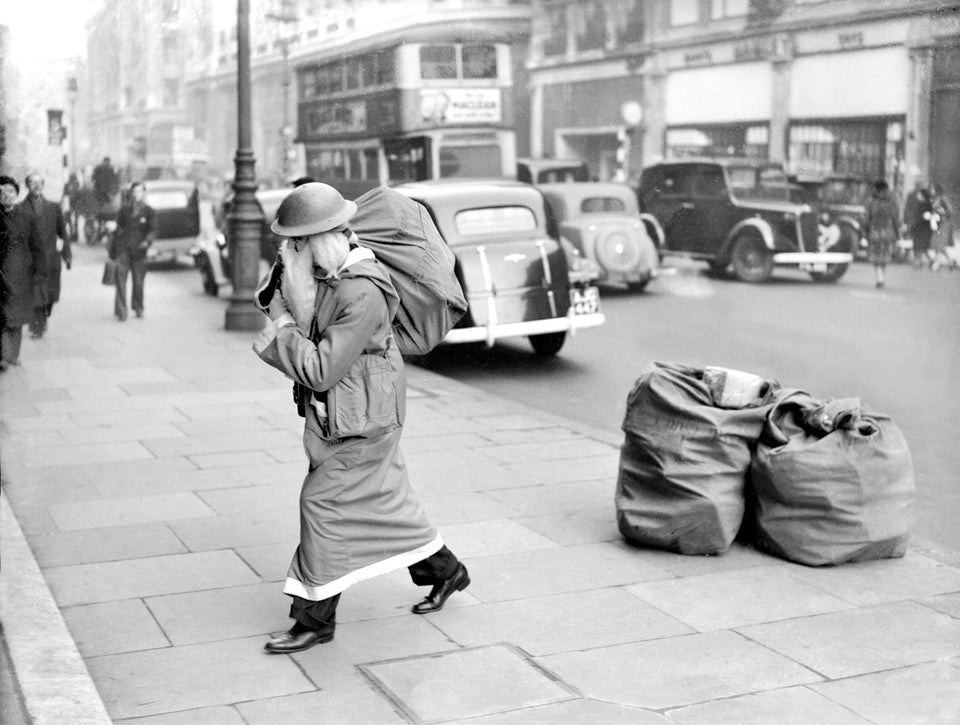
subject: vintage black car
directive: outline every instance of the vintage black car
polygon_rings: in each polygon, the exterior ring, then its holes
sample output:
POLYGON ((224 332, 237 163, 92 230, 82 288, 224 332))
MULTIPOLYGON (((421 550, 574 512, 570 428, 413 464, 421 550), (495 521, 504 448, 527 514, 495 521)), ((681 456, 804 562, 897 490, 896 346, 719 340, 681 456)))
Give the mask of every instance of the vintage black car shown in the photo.
POLYGON ((155 210, 157 221, 157 235, 149 251, 149 260, 154 261, 173 261, 191 254, 198 243, 200 232, 199 190, 192 181, 169 180, 154 180, 144 182, 144 202, 155 210))
POLYGON ((642 290, 657 273, 659 264, 658 240, 650 238, 645 220, 639 213, 636 195, 628 185, 619 183, 568 182, 537 185, 548 202, 548 229, 554 224, 561 239, 569 243, 584 257, 597 263, 599 267, 598 284, 624 286, 637 291, 642 290))
POLYGON ((738 279, 749 282, 762 282, 768 280, 776 266, 792 266, 807 272, 817 281, 835 281, 844 275, 853 259, 852 249, 842 241, 829 251, 819 251, 817 213, 810 205, 792 200, 797 187, 789 183, 781 165, 755 160, 728 158, 724 159, 686 159, 659 163, 643 169, 638 193, 641 209, 652 214, 662 227, 664 235, 663 255, 675 254, 705 260, 717 274, 731 268, 738 279))
POLYGON ((865 224, 866 220, 866 206, 872 191, 871 184, 862 178, 850 175, 835 174, 820 179, 798 178, 796 183, 805 190, 805 201, 821 213, 828 212, 839 226, 844 244, 859 258, 866 258, 868 249, 865 224))
POLYGON ((448 343, 485 342, 489 347, 502 338, 527 336, 536 354, 555 355, 562 347, 568 333, 603 324, 598 288, 593 284, 597 268, 548 233, 544 195, 534 186, 512 181, 439 180, 401 184, 393 188, 424 205, 456 256, 456 271, 470 307, 466 315, 444 340, 448 343))

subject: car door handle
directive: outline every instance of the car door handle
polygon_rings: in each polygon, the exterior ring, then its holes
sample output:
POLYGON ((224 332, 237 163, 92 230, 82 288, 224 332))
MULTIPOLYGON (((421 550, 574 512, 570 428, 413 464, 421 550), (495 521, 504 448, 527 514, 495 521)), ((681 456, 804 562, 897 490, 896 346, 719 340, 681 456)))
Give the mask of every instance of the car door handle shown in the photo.
POLYGON ((689 210, 694 208, 694 204, 691 202, 683 202, 679 205, 681 209, 689 210))

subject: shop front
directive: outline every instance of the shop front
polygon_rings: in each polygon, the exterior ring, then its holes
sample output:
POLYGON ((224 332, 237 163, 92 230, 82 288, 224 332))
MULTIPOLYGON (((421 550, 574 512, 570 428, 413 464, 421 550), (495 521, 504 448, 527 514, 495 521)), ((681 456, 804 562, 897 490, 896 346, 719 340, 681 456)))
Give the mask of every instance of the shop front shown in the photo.
POLYGON ((666 80, 666 129, 664 142, 666 158, 694 156, 728 156, 767 159, 770 152, 770 121, 772 108, 773 70, 770 62, 753 62, 672 70, 666 80))
POLYGON ((813 179, 836 175, 853 176, 871 181, 884 178, 893 188, 902 188, 904 179, 905 121, 909 103, 910 61, 907 49, 901 46, 863 49, 798 57, 793 60, 790 77, 788 148, 789 170, 800 179, 813 179))

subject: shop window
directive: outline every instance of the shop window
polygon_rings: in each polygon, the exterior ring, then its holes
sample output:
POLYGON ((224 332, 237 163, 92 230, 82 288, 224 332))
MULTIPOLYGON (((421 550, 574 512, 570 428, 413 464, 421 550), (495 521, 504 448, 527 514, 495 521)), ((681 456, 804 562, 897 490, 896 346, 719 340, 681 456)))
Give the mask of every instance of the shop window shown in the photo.
POLYGON ((700 0, 670 0, 670 25, 675 26, 684 25, 697 23, 700 19, 699 14, 700 0))
POLYGON ((884 178, 885 164, 888 155, 887 142, 888 124, 884 121, 823 124, 796 124, 790 127, 789 153, 792 170, 799 175, 824 176, 832 174, 846 174, 866 179, 884 178))
POLYGON ((463 78, 467 79, 488 78, 497 78, 496 48, 492 45, 463 45, 461 50, 462 56, 463 78))
POLYGON ((425 45, 420 48, 421 79, 453 79, 457 78, 456 55, 456 47, 452 45, 425 45))
POLYGON ((363 178, 367 180, 379 180, 379 155, 376 148, 367 148, 362 150, 363 174, 363 178))
POLYGON ((502 175, 500 149, 496 146, 446 146, 441 149, 440 156, 440 178, 459 177, 496 177, 502 175))
POLYGON ((363 179, 363 169, 361 151, 356 149, 350 149, 345 152, 347 163, 346 178, 353 180, 359 180, 363 179))
POLYGON ((711 0, 711 19, 717 19, 746 16, 749 12, 750 0, 711 0))

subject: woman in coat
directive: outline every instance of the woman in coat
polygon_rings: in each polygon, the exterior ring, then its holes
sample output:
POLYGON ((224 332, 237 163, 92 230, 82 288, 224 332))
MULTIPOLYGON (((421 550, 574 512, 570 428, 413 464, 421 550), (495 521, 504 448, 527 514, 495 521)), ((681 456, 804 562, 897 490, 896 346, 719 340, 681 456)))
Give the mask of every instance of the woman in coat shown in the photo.
POLYGON ((288 569, 284 592, 293 598, 289 615, 296 621, 290 630, 266 643, 265 650, 272 654, 295 652, 333 639, 336 609, 341 592, 360 581, 407 566, 415 585, 432 586, 430 594, 412 610, 419 614, 440 610, 450 595, 470 585, 467 569, 445 545, 438 531, 432 526, 409 483, 399 444, 405 412, 405 375, 402 358, 393 337, 392 324, 399 301, 388 275, 370 250, 353 244, 345 226, 357 207, 326 184, 309 183, 296 188, 281 204, 271 230, 286 239, 277 263, 258 291, 257 302, 271 319, 253 346, 260 358, 293 380, 298 413, 305 418, 303 442, 310 465, 300 493, 300 542, 288 569))
POLYGON ((868 231, 869 253, 869 261, 874 265, 876 278, 876 288, 883 288, 885 284, 885 269, 891 258, 893 245, 897 237, 897 231, 900 227, 898 207, 889 191, 889 187, 886 181, 880 180, 874 184, 874 190, 866 208, 867 215, 866 224, 868 231))
POLYGON ((9 366, 21 364, 19 358, 22 339, 22 328, 32 320, 35 289, 45 284, 47 275, 45 255, 34 216, 29 209, 16 203, 19 192, 19 184, 10 176, 0 176, 0 322, 3 330, 0 336, 0 370, 6 370, 9 366))
POLYGON ((138 318, 142 317, 144 309, 144 285, 147 262, 147 253, 157 234, 157 219, 154 210, 144 202, 145 189, 141 182, 135 182, 130 186, 128 202, 122 206, 118 217, 117 228, 109 247, 109 257, 117 262, 114 312, 119 321, 124 321, 127 317, 126 291, 128 273, 132 276, 131 306, 138 318))

